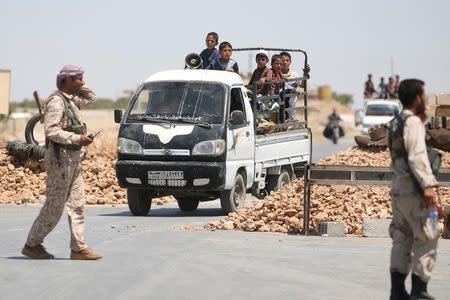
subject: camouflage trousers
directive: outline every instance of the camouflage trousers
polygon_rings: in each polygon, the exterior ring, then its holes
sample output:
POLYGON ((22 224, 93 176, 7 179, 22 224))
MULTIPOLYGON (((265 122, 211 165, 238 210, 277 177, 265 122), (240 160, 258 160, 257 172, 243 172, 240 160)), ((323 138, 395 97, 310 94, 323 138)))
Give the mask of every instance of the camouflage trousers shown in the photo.
POLYGON ((393 196, 391 199, 393 218, 389 230, 390 235, 393 241, 391 252, 390 270, 399 272, 407 275, 410 271, 420 277, 423 281, 428 282, 431 277, 431 273, 435 265, 437 253, 438 236, 432 236, 426 228, 426 224, 430 221, 428 217, 428 210, 424 201, 420 194, 409 194, 411 195, 393 196))
POLYGON ((59 221, 66 205, 71 236, 70 248, 74 251, 79 251, 88 248, 83 238, 84 222, 85 222, 84 211, 85 198, 84 191, 84 183, 82 175, 80 162, 67 161, 62 157, 59 164, 55 156, 46 154, 45 161, 45 168, 47 173, 46 188, 46 200, 38 216, 34 222, 29 233, 26 243, 32 247, 43 243, 44 238, 52 231, 59 221))

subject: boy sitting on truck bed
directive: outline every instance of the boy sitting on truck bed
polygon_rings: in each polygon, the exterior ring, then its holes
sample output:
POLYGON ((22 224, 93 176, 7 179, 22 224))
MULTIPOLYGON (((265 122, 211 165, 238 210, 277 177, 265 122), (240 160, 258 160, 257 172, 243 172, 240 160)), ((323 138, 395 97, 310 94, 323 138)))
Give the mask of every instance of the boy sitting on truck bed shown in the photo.
MULTIPOLYGON (((257 52, 256 57, 257 68, 254 71, 252 75, 248 84, 250 89, 253 83, 258 81, 265 82, 269 71, 269 68, 266 66, 268 62, 268 56, 266 51, 265 50, 261 50, 257 52)), ((256 90, 257 94, 262 95, 267 95, 269 90, 269 85, 267 84, 259 84, 256 88, 256 90)))
MULTIPOLYGON (((276 130, 274 125, 279 122, 279 116, 278 118, 279 110, 278 99, 275 97, 272 99, 265 101, 264 105, 260 105, 262 108, 258 118, 258 123, 257 134, 266 134, 275 132, 276 130)), ((269 82, 273 80, 283 80, 281 71, 282 63, 281 55, 276 54, 272 56, 271 63, 271 67, 267 73, 266 81, 269 82)), ((268 84, 268 94, 273 95, 273 96, 278 95, 282 86, 283 82, 277 82, 268 84)))
POLYGON ((231 60, 232 50, 232 46, 229 42, 223 41, 219 46, 220 58, 208 67, 208 69, 217 70, 223 70, 228 71, 235 72, 239 74, 239 68, 237 62, 232 59, 231 60))
MULTIPOLYGON (((280 55, 276 54, 272 56, 271 63, 271 67, 268 72, 266 81, 278 80, 282 80, 283 79, 281 71, 282 65, 282 59, 280 55)), ((270 86, 269 94, 272 95, 278 94, 282 85, 281 83, 271 83, 270 86)))

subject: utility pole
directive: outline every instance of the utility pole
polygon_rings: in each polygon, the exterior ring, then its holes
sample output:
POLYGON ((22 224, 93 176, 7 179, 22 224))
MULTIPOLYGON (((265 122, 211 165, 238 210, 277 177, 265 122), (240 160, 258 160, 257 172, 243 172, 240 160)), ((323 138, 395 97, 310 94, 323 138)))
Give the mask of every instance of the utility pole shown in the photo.
POLYGON ((392 55, 390 58, 390 68, 391 76, 394 76, 394 59, 392 55))

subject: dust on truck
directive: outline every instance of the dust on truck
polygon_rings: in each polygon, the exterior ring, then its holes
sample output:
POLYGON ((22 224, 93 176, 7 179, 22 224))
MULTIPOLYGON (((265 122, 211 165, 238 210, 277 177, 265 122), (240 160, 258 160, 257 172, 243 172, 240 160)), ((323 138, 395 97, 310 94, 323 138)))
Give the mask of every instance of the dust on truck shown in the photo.
MULTIPOLYGON (((209 70, 186 69, 160 72, 149 77, 136 91, 123 115, 121 110, 115 110, 115 121, 120 124, 118 139, 118 159, 116 163, 116 174, 120 186, 127 189, 128 206, 133 215, 147 215, 150 209, 152 198, 173 195, 182 211, 195 211, 200 201, 214 200, 219 198, 224 213, 235 211, 245 203, 246 192, 251 191, 254 196, 261 197, 287 183, 302 171, 304 165, 309 163, 311 158, 311 132, 306 123, 306 88, 303 94, 291 91, 291 96, 304 95, 304 105, 299 108, 303 111, 304 121, 285 121, 284 97, 290 96, 284 91, 284 82, 280 94, 272 96, 260 96, 253 92, 251 97, 240 75, 232 72, 209 70), (279 103, 279 122, 273 125, 273 132, 259 134, 258 104, 268 100, 279 103)), ((256 84, 263 84, 258 82, 251 88, 256 92, 256 84)), ((295 80, 307 80, 303 77, 295 80)))

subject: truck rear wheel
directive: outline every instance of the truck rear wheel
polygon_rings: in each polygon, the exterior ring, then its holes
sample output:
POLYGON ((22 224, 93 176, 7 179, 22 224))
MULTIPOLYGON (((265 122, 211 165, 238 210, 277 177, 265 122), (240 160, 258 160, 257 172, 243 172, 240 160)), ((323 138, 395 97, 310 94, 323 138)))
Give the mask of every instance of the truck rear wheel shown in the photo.
POLYGON ((272 191, 276 191, 280 189, 283 186, 290 183, 291 179, 288 171, 286 170, 282 170, 281 174, 277 175, 279 176, 273 175, 269 176, 268 179, 267 188, 269 194, 272 191))
POLYGON ((244 203, 246 195, 246 189, 245 182, 241 174, 237 174, 234 181, 233 188, 230 190, 226 190, 221 193, 220 199, 222 210, 227 214, 235 211, 244 203))
POLYGON ((152 199, 150 191, 142 189, 134 189, 128 188, 127 190, 127 194, 128 206, 130 210, 131 213, 136 216, 144 216, 148 215, 149 211, 150 211, 152 199))
POLYGON ((177 199, 177 201, 178 205, 181 211, 194 211, 198 208, 199 202, 199 200, 195 198, 191 197, 180 197, 175 199, 177 199))

